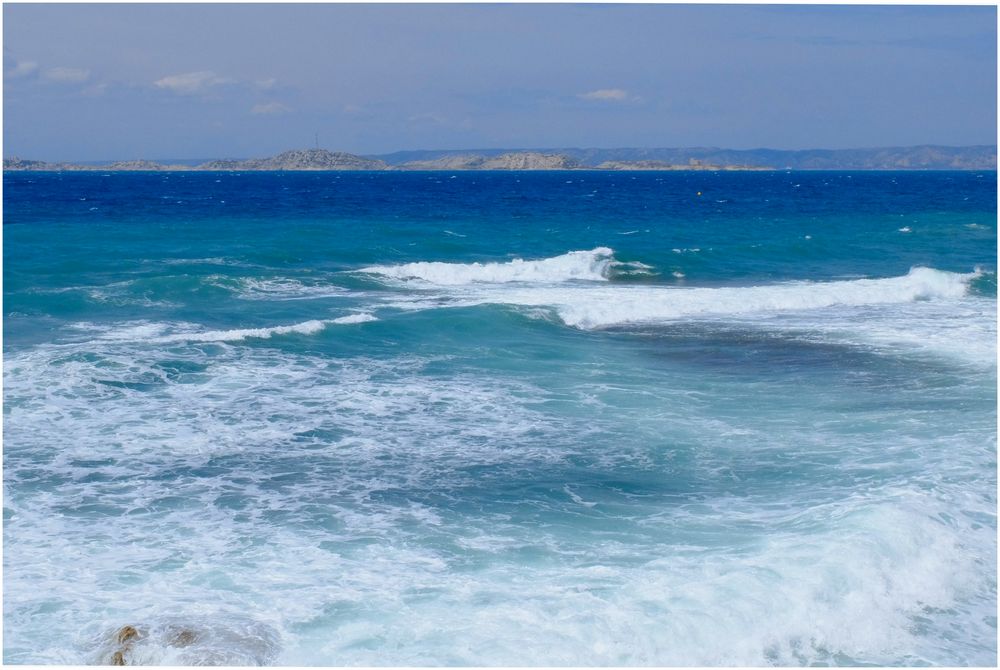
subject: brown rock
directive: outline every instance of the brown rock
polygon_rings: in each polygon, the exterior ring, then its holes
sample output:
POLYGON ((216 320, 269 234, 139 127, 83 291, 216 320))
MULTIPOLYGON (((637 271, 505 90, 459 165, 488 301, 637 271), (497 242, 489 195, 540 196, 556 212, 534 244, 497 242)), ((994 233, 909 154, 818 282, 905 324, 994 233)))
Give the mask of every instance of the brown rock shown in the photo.
POLYGON ((134 626, 126 625, 119 630, 117 634, 117 640, 120 645, 123 645, 127 642, 138 637, 140 635, 134 626))
POLYGON ((167 642, 170 646, 179 647, 185 647, 194 643, 197 639, 197 635, 192 630, 183 629, 176 632, 167 642))

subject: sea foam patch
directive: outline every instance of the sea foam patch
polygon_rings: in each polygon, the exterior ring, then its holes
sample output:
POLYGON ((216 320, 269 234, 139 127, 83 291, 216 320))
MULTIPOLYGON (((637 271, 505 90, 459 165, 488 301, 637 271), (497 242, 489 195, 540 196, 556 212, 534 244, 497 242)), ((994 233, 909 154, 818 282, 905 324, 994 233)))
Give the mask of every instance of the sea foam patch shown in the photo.
POLYGON ((581 397, 591 397, 586 423, 539 410, 551 393, 523 381, 457 373, 444 378, 423 374, 430 361, 421 359, 317 361, 275 349, 227 350, 209 360, 186 352, 188 372, 149 391, 103 386, 97 379, 158 368, 186 369, 172 346, 106 340, 98 353, 80 344, 69 368, 66 347, 42 347, 8 357, 8 477, 30 486, 9 497, 7 559, 24 569, 8 571, 7 614, 24 632, 7 657, 65 662, 88 655, 104 662, 119 648, 107 635, 125 622, 142 633, 128 651, 136 662, 314 665, 334 658, 345 665, 426 664, 445 659, 461 664, 525 665, 540 657, 559 664, 775 665, 868 661, 961 659, 972 664, 988 659, 990 651, 922 639, 917 624, 927 609, 972 608, 987 615, 991 599, 967 600, 989 586, 976 566, 993 552, 990 527, 975 520, 989 505, 934 473, 976 472, 975 454, 954 437, 946 449, 906 450, 910 460, 945 457, 948 469, 923 460, 936 485, 919 494, 895 488, 890 472, 874 481, 863 463, 884 448, 879 434, 863 441, 852 431, 848 451, 825 429, 786 427, 780 439, 758 425, 726 438, 722 407, 706 408, 702 399, 662 398, 660 417, 613 402, 601 378, 576 384, 581 397), (751 479, 743 494, 677 499, 684 485, 737 487, 740 478, 726 476, 750 445, 753 463, 771 471, 839 449, 838 477, 856 468, 867 488, 853 496, 829 489, 832 473, 809 487, 751 479), (665 426, 671 429, 670 486, 626 491, 638 483, 629 452, 661 450, 665 426), (623 410, 629 425, 653 422, 640 446, 621 429, 623 410), (65 563, 58 576, 33 570, 55 554, 65 563), (61 599, 39 602, 39 578, 61 599), (960 495, 969 518, 947 515, 960 495), (697 449, 693 461, 681 449, 689 439, 697 449), (45 463, 46 481, 36 481, 38 462, 45 463))

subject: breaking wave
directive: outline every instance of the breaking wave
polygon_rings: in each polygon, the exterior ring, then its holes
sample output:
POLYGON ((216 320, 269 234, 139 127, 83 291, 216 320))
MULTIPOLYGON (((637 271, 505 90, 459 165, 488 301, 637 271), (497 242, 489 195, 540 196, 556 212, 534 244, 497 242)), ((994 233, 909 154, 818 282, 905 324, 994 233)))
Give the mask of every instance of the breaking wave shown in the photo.
POLYGON ((614 263, 613 250, 607 247, 598 247, 588 251, 573 251, 554 257, 537 260, 525 260, 517 258, 505 263, 468 263, 418 262, 399 265, 381 265, 365 267, 358 271, 398 280, 417 280, 433 285, 456 286, 480 283, 509 283, 514 282, 537 283, 553 283, 569 281, 607 281, 614 263))
POLYGON ((837 306, 858 306, 913 302, 921 300, 954 299, 965 295, 972 280, 979 276, 978 272, 963 274, 918 267, 901 277, 822 282, 793 282, 763 286, 710 288, 640 287, 559 288, 537 287, 513 290, 493 291, 474 297, 475 302, 486 303, 492 302, 536 307, 551 306, 567 325, 590 329, 632 323, 665 321, 689 318, 822 309, 837 306))

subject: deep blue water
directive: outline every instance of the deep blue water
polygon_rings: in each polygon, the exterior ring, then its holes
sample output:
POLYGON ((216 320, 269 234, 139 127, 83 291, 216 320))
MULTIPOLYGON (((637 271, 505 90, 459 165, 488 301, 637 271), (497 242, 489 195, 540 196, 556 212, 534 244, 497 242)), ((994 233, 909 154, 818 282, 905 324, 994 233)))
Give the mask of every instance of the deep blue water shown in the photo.
POLYGON ((995 172, 572 173, 6 173, 4 179, 4 658, 7 663, 106 663, 121 648, 130 663, 336 665, 994 665, 996 661, 996 325, 997 177, 995 172), (112 635, 128 623, 141 635, 123 648, 112 635))

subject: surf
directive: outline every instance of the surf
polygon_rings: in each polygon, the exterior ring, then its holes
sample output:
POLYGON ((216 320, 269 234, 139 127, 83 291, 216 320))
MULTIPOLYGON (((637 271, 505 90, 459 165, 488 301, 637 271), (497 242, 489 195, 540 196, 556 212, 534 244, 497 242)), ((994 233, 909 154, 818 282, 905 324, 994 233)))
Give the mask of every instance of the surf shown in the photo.
MULTIPOLYGON (((914 267, 904 276, 833 281, 796 281, 750 286, 701 287, 606 285, 551 286, 550 275, 535 285, 525 285, 528 281, 509 287, 478 286, 475 280, 442 284, 457 288, 442 305, 464 306, 487 303, 554 308, 565 325, 586 329, 602 328, 631 323, 644 323, 698 318, 806 311, 841 306, 860 306, 960 299, 969 292, 970 283, 982 275, 981 271, 958 273, 923 267, 914 267)), ((413 304, 426 305, 427 296, 420 296, 413 304)), ((405 276, 408 271, 400 269, 395 276, 405 276)), ((404 300, 396 304, 406 307, 408 303, 404 300)))
POLYGON ((571 251, 558 256, 536 260, 526 260, 518 258, 503 263, 493 262, 456 263, 425 261, 394 265, 375 265, 361 268, 358 272, 377 275, 388 279, 416 281, 430 285, 457 286, 473 284, 532 283, 554 283, 570 281, 607 281, 614 262, 613 250, 607 247, 598 247, 587 251, 571 251))

